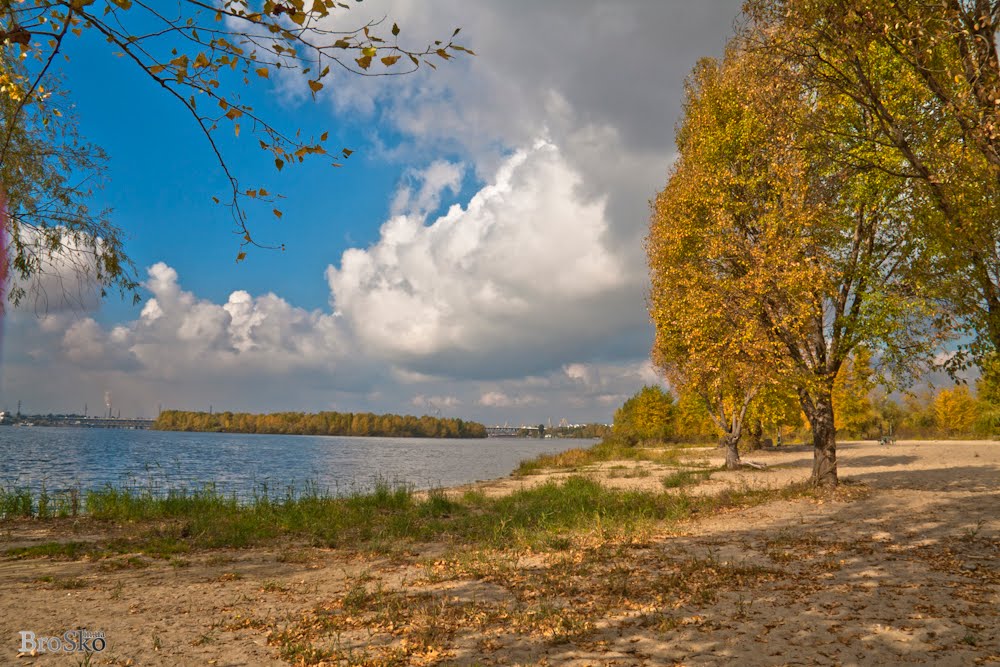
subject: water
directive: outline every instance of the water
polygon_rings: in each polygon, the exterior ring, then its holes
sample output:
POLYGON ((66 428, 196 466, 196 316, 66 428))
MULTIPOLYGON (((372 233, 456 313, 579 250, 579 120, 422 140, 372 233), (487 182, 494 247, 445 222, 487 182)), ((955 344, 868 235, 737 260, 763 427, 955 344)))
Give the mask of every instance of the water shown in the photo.
POLYGON ((592 444, 588 441, 565 439, 465 439, 375 438, 162 432, 76 428, 16 427, 0 426, 0 488, 27 488, 37 492, 43 485, 52 493, 76 487, 84 490, 125 484, 162 491, 168 489, 197 489, 212 483, 220 490, 246 497, 266 484, 269 493, 282 495, 290 488, 301 490, 306 483, 315 483, 321 490, 332 494, 369 489, 378 478, 425 488, 457 485, 509 475, 522 459, 592 444))

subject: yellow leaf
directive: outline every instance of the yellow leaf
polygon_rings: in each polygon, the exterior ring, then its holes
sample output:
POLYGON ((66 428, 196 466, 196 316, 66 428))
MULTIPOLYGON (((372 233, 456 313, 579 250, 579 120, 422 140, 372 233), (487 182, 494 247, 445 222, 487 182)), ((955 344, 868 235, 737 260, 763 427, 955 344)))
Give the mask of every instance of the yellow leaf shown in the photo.
POLYGON ((266 67, 262 67, 255 70, 257 75, 262 78, 269 78, 269 71, 266 67))

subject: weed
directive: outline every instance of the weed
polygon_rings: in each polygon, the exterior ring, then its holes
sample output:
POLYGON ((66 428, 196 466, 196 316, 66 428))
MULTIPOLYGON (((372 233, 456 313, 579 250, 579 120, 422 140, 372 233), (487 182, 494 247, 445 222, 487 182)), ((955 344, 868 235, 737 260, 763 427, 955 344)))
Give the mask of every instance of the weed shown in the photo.
POLYGON ((712 470, 690 470, 682 469, 674 472, 662 478, 661 482, 664 488, 671 489, 680 488, 697 484, 710 478, 712 470))
POLYGON ((976 524, 975 528, 968 528, 964 531, 962 536, 965 541, 972 541, 976 540, 983 527, 985 520, 980 519, 976 524))
POLYGON ((262 583, 261 590, 264 592, 272 592, 285 593, 290 590, 286 587, 281 585, 277 582, 272 580, 268 580, 263 582, 262 583))
POLYGON ((627 479, 634 478, 643 478, 651 476, 651 472, 648 468, 637 466, 630 468, 623 466, 615 466, 607 471, 606 476, 608 479, 623 478, 627 479))
POLYGON ((67 578, 63 579, 56 579, 53 583, 55 587, 66 590, 81 589, 86 587, 87 585, 86 581, 80 578, 67 578))

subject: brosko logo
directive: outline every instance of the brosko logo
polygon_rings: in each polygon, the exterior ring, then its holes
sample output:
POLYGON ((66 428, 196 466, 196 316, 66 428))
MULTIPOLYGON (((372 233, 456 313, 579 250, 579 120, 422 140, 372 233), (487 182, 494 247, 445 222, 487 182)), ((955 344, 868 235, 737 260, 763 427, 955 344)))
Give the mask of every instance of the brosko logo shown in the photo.
POLYGON ((30 631, 19 631, 21 642, 18 652, 24 654, 88 652, 101 652, 107 647, 104 632, 81 629, 67 631, 60 636, 40 637, 30 631))

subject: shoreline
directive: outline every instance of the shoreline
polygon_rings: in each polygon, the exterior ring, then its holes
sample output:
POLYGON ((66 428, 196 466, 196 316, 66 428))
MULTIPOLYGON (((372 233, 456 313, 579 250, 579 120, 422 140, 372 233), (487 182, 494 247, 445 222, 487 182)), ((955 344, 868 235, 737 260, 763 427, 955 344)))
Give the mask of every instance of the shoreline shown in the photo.
MULTIPOLYGON (((1000 442, 903 442, 887 447, 861 442, 839 446, 842 479, 850 481, 835 493, 788 493, 788 485, 809 476, 812 447, 757 452, 744 458, 769 463, 767 470, 714 471, 723 453, 715 448, 681 450, 680 459, 712 470, 709 476, 677 488, 664 488, 670 466, 660 461, 604 461, 584 469, 496 479, 449 489, 419 506, 436 506, 445 515, 462 511, 446 499, 495 494, 494 503, 548 489, 544 484, 588 477, 631 498, 706 499, 750 493, 757 501, 724 505, 680 520, 629 525, 599 512, 574 529, 545 532, 538 542, 394 541, 327 548, 292 539, 240 549, 193 549, 171 553, 127 552, 72 558, 0 558, 0 634, 5 658, 14 658, 18 629, 55 635, 76 626, 106 632, 109 648, 90 664, 344 664, 571 664, 837 664, 986 664, 1000 660, 1000 442)), ((30 521, 36 538, 80 539, 67 525, 46 535, 45 521, 30 521)), ((6 550, 18 531, 0 521, 0 548, 6 550)), ((57 664, 58 656, 40 654, 31 664, 57 664)), ((557 494, 538 506, 557 512, 557 494)), ((93 524, 96 540, 110 527, 93 524)))

